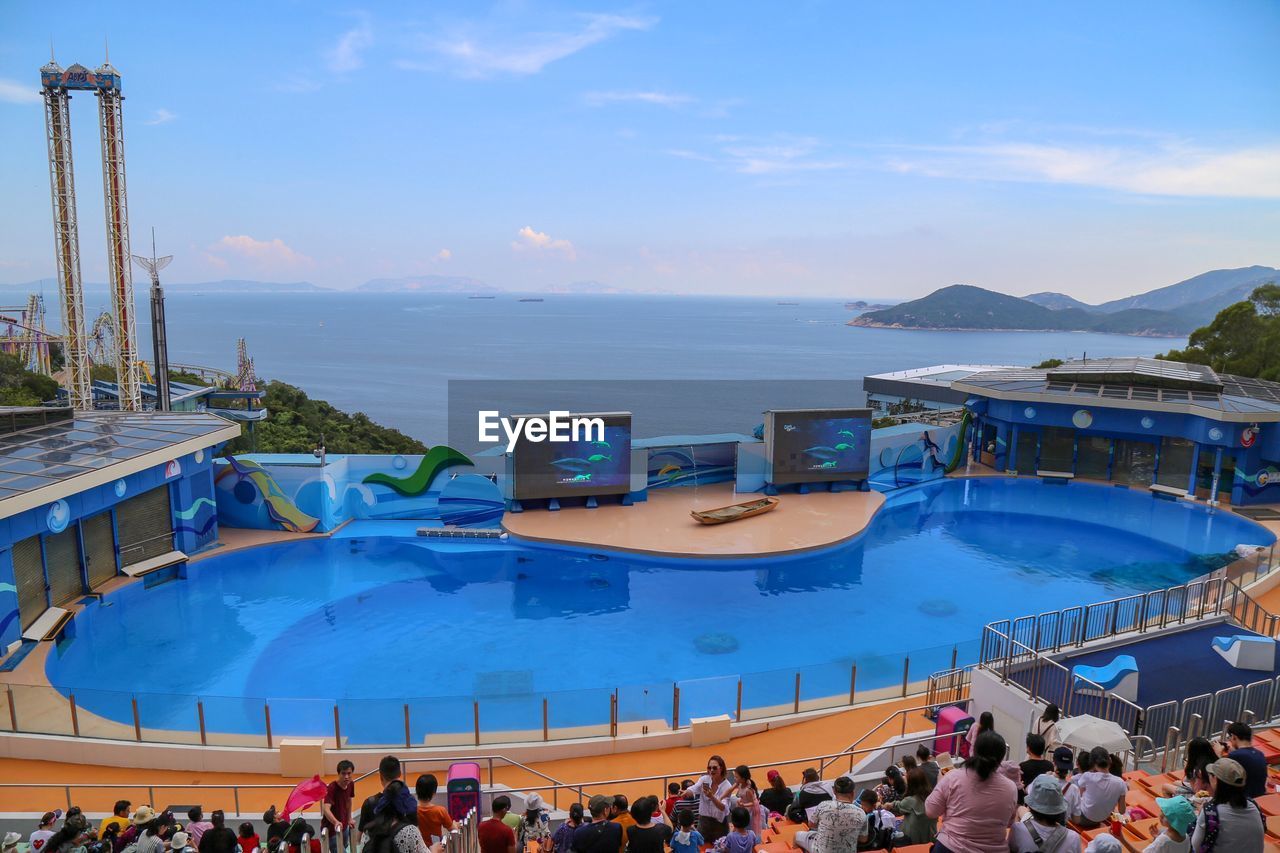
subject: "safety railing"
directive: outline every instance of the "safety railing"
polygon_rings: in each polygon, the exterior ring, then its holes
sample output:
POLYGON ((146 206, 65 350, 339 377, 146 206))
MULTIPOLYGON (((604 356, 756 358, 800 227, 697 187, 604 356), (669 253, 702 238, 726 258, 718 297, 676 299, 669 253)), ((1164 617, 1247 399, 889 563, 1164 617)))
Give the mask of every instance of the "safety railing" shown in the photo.
MULTIPOLYGON (((150 802, 155 803, 157 792, 180 791, 186 799, 196 795, 206 809, 223 808, 230 796, 236 818, 247 814, 243 809, 252 794, 270 792, 278 803, 293 787, 293 782, 274 785, 243 785, 91 783, 0 783, 0 803, 7 803, 11 792, 34 792, 43 809, 52 804, 53 792, 61 792, 69 808, 76 804, 86 811, 110 811, 110 804, 124 796, 147 791, 150 802)), ((569 802, 584 802, 593 793, 616 793, 620 787, 660 782, 662 787, 654 786, 653 793, 665 792, 670 781, 701 776, 704 769, 689 769, 684 771, 573 782, 548 781, 550 777, 532 770, 540 779, 531 783, 521 783, 517 789, 529 793, 537 792, 565 809, 569 802)), ((843 759, 854 759, 897 748, 913 750, 921 743, 932 744, 937 737, 933 731, 906 735, 891 744, 883 743, 852 748, 833 753, 755 762, 755 766, 779 769, 829 768, 843 759)), ((401 764, 414 765, 431 764, 443 768, 454 762, 480 760, 473 756, 440 757, 432 759, 403 759, 401 764)), ((486 758, 528 770, 525 766, 498 754, 486 758)))
POLYGON ((548 692, 518 692, 412 698, 309 699, 152 693, 91 688, 56 688, 46 683, 25 683, 21 675, 9 674, 0 685, 0 732, 88 738, 129 742, 274 749, 285 736, 324 739, 327 749, 412 749, 416 747, 490 747, 501 744, 642 735, 687 730, 692 719, 725 715, 735 722, 759 721, 803 713, 833 711, 871 702, 903 698, 924 692, 930 674, 977 658, 978 640, 803 667, 655 683, 548 692))
POLYGON ((1178 756, 1189 740, 1221 731, 1232 722, 1239 721, 1254 725, 1271 725, 1280 722, 1280 676, 1258 680, 1247 684, 1230 686, 1212 693, 1204 693, 1151 705, 1143 711, 1144 730, 1163 739, 1163 766, 1175 767, 1178 756))
MULTIPOLYGON (((827 760, 820 764, 818 768, 820 775, 824 774, 831 764, 843 757, 848 756, 850 760, 849 770, 852 770, 852 759, 854 752, 864 743, 895 722, 900 724, 898 733, 899 743, 907 734, 906 728, 912 716, 922 716, 936 710, 941 706, 929 703, 912 707, 896 710, 874 727, 866 732, 858 738, 834 758, 827 760)), ((942 704, 956 704, 950 702, 942 704)))
POLYGON ((444 835, 443 842, 443 853, 479 853, 478 826, 480 816, 477 810, 471 809, 461 821, 455 821, 453 828, 444 835))
POLYGON ((973 663, 962 667, 949 669, 931 674, 926 687, 926 705, 935 708, 967 701, 971 684, 973 663))
POLYGON ((1004 684, 1018 689, 1034 701, 1057 705, 1066 717, 1087 714, 1115 722, 1132 734, 1140 730, 1142 709, 1135 704, 1110 692, 1097 683, 1076 674, 1044 653, 1015 640, 989 625, 985 631, 979 666, 999 677, 1004 684))

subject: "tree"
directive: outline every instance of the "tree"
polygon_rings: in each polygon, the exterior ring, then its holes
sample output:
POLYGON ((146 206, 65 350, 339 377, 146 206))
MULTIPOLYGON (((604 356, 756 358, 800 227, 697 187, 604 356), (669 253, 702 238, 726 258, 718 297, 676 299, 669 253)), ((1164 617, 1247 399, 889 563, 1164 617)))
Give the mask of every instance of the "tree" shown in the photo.
POLYGON ((1157 357, 1164 359, 1204 364, 1219 372, 1280 381, 1280 286, 1269 283, 1256 288, 1245 301, 1235 303, 1221 310, 1209 325, 1197 329, 1189 336, 1187 348, 1181 350, 1172 350, 1157 357))
POLYGON ((1046 370, 1055 368, 1063 365, 1064 363, 1063 359, 1053 358, 1049 358, 1036 365, 1034 365, 1032 369, 1039 369, 1046 370))
POLYGON ((31 406, 40 405, 43 401, 56 399, 58 386, 52 378, 28 371, 19 357, 11 354, 0 353, 0 405, 23 406, 31 406))

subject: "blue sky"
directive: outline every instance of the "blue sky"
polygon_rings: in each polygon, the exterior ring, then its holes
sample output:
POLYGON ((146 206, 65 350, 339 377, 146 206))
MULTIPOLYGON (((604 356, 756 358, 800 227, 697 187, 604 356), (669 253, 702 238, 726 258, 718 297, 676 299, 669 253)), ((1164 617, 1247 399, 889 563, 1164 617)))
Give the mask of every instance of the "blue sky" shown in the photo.
MULTIPOLYGON (((53 44, 59 63, 100 64, 105 38, 124 82, 129 198, 135 248, 157 227, 161 252, 176 255, 169 281, 246 278, 352 287, 377 276, 466 275, 517 290, 584 280, 678 292, 909 298, 957 281, 1017 294, 1056 289, 1093 301, 1162 286, 1212 268, 1280 263, 1280 2, 726 2, 609 4, 329 3, 95 4, 55 17, 46 3, 5 0, 0 15, 0 282, 54 276, 47 160, 37 75, 53 44)), ((85 280, 105 279, 99 151, 93 97, 81 94, 72 102, 85 280)))

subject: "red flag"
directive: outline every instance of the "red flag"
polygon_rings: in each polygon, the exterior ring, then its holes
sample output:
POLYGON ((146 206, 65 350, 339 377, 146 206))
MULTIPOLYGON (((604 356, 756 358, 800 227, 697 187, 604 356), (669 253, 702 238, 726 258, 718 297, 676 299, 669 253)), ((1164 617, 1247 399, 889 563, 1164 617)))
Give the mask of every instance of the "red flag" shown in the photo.
POLYGON ((327 791, 327 784, 317 775, 310 779, 299 783, 292 791, 287 799, 280 817, 281 820, 290 821, 293 811, 301 811, 314 804, 324 799, 327 791))

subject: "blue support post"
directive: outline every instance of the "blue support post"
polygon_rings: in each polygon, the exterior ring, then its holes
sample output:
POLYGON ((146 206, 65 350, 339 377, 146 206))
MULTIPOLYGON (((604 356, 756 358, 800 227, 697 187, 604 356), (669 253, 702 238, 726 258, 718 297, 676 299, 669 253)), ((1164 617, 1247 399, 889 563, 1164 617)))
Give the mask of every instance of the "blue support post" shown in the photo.
POLYGON ((1189 478, 1187 489, 1189 495, 1195 497, 1197 475, 1199 463, 1200 444, 1197 442, 1193 444, 1193 454, 1191 462, 1189 478))

